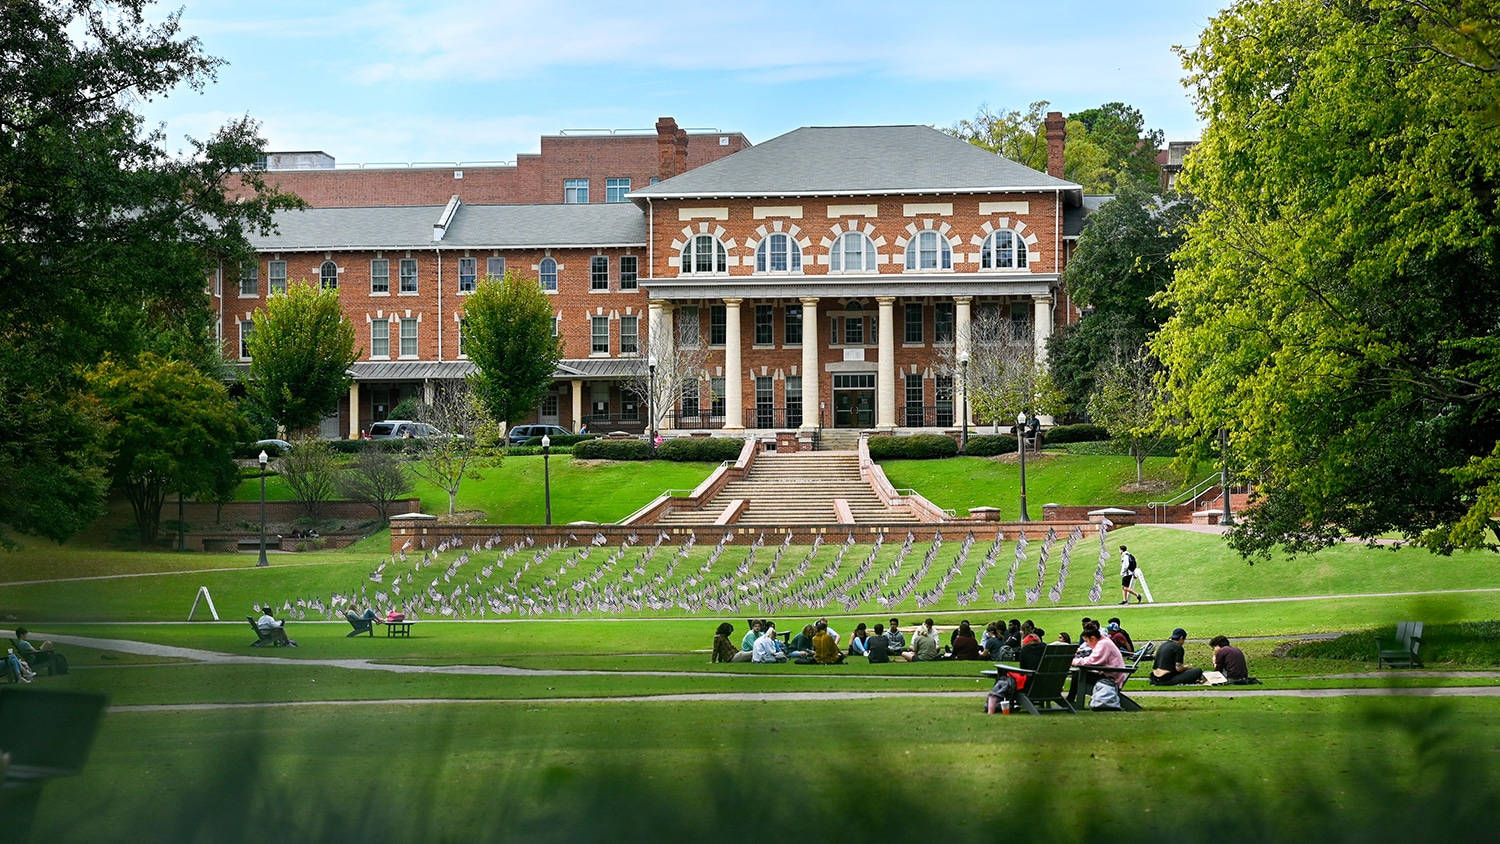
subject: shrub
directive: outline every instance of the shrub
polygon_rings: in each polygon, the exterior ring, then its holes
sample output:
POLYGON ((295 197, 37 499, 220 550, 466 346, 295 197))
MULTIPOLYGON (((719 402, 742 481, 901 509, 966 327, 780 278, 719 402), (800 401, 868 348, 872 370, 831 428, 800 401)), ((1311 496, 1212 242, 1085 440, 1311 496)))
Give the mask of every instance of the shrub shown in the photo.
MULTIPOLYGON (((511 446, 506 449, 506 456, 538 456, 542 454, 542 448, 539 446, 522 445, 518 446, 511 446)), ((553 446, 550 450, 550 455, 554 456, 574 453, 574 446, 553 446)))
MULTIPOLYGON (((644 441, 632 439, 621 440, 603 439, 593 439, 578 443, 571 448, 573 456, 580 459, 599 459, 627 461, 651 459, 651 448, 644 441)), ((511 454, 517 453, 512 449, 511 454)))
POLYGON ((330 441, 334 451, 344 454, 360 454, 370 452, 399 452, 414 453, 418 447, 418 441, 414 439, 400 438, 389 438, 376 440, 354 439, 347 440, 343 439, 330 441))
POLYGON ((676 462, 718 462, 737 459, 744 445, 744 440, 729 438, 675 438, 664 442, 658 448, 657 453, 659 458, 676 462))
POLYGON ((926 434, 922 435, 890 436, 871 437, 868 442, 869 450, 872 459, 931 459, 953 457, 957 452, 957 442, 951 437, 938 434, 926 434))
POLYGON ((1060 425, 1044 431, 1043 440, 1046 445, 1069 443, 1104 441, 1111 438, 1104 426, 1090 423, 1081 423, 1070 425, 1060 425))
MULTIPOLYGON (((571 446, 584 441, 599 438, 599 434, 580 434, 551 436, 550 443, 554 451, 563 446, 571 446)), ((528 447, 539 447, 543 444, 541 436, 533 436, 521 444, 528 447)))
POLYGON ((1018 447, 1018 442, 1015 436, 1007 434, 993 435, 971 436, 967 444, 966 454, 970 456, 992 456, 1017 453, 1018 447))

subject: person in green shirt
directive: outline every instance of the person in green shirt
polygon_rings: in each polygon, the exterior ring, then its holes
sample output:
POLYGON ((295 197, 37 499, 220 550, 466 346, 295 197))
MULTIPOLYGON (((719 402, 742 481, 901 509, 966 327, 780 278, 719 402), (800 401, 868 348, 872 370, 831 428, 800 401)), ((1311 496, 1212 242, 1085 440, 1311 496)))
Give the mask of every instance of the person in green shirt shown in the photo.
POLYGON ((792 637, 787 647, 787 655, 791 659, 811 658, 815 657, 813 639, 816 631, 812 623, 804 626, 801 632, 792 637))

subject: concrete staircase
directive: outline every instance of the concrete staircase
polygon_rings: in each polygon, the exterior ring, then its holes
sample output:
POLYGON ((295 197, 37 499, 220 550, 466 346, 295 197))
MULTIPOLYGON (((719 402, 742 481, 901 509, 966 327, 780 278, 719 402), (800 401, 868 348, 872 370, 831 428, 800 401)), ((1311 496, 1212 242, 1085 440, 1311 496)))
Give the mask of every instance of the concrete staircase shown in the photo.
POLYGON ((855 452, 858 446, 858 442, 862 432, 858 429, 843 429, 821 428, 819 432, 817 450, 821 451, 844 452, 855 452))
POLYGON ((735 499, 744 499, 746 504, 735 524, 838 524, 835 499, 845 500, 855 523, 913 523, 917 521, 908 511, 888 509, 860 475, 857 453, 817 451, 786 454, 766 453, 759 454, 747 478, 729 483, 712 499, 696 510, 671 512, 656 522, 663 526, 710 526, 735 499))

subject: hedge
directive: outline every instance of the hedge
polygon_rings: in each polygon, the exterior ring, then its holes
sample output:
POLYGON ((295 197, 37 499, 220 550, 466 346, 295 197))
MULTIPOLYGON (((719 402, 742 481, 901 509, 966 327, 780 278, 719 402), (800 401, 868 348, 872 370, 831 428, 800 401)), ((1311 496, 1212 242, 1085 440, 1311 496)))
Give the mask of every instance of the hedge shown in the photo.
POLYGON ((743 447, 744 440, 729 438, 715 438, 690 437, 670 439, 664 442, 658 447, 657 454, 662 459, 678 462, 718 462, 737 459, 743 447))
POLYGON ((1001 435, 990 435, 972 436, 968 439, 966 452, 967 456, 993 456, 1016 453, 1018 449, 1018 442, 1015 436, 1008 434, 1001 435))
MULTIPOLYGON (((506 456, 536 456, 542 454, 542 448, 538 446, 520 445, 522 446, 511 446, 506 449, 506 456)), ((574 446, 551 446, 549 454, 554 456, 574 453, 574 446)))
POLYGON ((926 434, 927 435, 879 436, 869 438, 868 447, 872 459, 931 459, 952 457, 957 454, 957 442, 952 438, 944 435, 926 434))
MULTIPOLYGON (((550 439, 551 446, 554 450, 562 446, 571 446, 583 441, 598 438, 602 435, 594 434, 553 435, 550 439)), ((533 436, 520 445, 528 447, 540 447, 542 444, 540 436, 533 436)))
POLYGON ((651 450, 648 444, 643 441, 635 439, 593 439, 577 443, 572 448, 573 457, 580 459, 600 459, 626 461, 647 460, 651 459, 651 450))
POLYGON ((1045 445, 1081 442, 1093 442, 1109 440, 1110 435, 1104 426, 1090 423, 1082 423, 1069 425, 1060 425, 1043 431, 1043 440, 1045 445))

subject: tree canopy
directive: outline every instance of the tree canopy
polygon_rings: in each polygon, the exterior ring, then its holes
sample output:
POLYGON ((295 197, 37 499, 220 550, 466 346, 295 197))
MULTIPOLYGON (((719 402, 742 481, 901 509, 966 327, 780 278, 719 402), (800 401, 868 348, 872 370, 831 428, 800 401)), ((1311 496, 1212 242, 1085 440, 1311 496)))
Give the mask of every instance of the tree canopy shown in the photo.
MULTIPOLYGON (((1146 130, 1142 113, 1132 107, 1117 101, 1070 115, 1067 119, 1064 152, 1064 177, 1082 185, 1088 194, 1110 194, 1129 184, 1148 190, 1154 189, 1158 182, 1160 168, 1156 163, 1156 150, 1164 142, 1161 130, 1146 130)), ((1049 105, 1047 101, 1036 101, 1023 110, 995 110, 983 105, 972 119, 961 120, 948 130, 951 134, 1022 164, 1045 172, 1047 167, 1047 146, 1044 122, 1049 105)))
POLYGON ((357 358, 353 325, 340 307, 337 289, 322 290, 307 282, 291 283, 285 292, 270 295, 264 308, 253 313, 253 331, 246 342, 251 358, 246 394, 262 415, 292 431, 309 429, 338 408, 339 399, 347 393, 351 381, 349 368, 357 358))
POLYGON ((182 35, 176 14, 156 24, 145 23, 146 1, 19 0, 0 4, 0 291, 0 373, 0 421, 9 433, 0 449, 0 477, 25 480, 26 493, 0 496, 0 525, 62 540, 101 512, 107 475, 94 412, 82 390, 82 373, 111 353, 125 361, 146 350, 193 361, 201 370, 216 367, 205 281, 214 259, 249 254, 245 233, 269 229, 273 209, 295 205, 295 198, 270 192, 251 166, 265 145, 249 118, 233 120, 207 140, 191 141, 187 155, 171 155, 161 132, 147 130, 133 105, 181 86, 199 88, 212 78, 219 61, 204 55, 196 39, 182 35), (244 184, 244 201, 230 201, 219 188, 227 175, 238 172, 244 184))
POLYGON ((1203 205, 1177 257, 1179 270, 1160 303, 1173 311, 1153 345, 1166 367, 1169 398, 1186 435, 1228 428, 1231 453, 1262 496, 1232 540, 1243 553, 1265 552, 1275 545, 1310 551, 1345 535, 1368 537, 1391 531, 1426 539, 1436 550, 1493 543, 1500 422, 1500 265, 1500 128, 1494 122, 1500 75, 1431 49, 1432 4, 1392 0, 1327 3, 1320 0, 1246 0, 1219 14, 1183 59, 1206 129, 1181 182, 1203 205))
POLYGON ((549 386, 562 354, 561 339, 554 335, 555 321, 552 303, 533 278, 527 278, 508 270, 502 279, 485 278, 465 301, 462 327, 465 353, 478 370, 468 380, 482 407, 497 421, 514 424, 536 409, 549 386))

